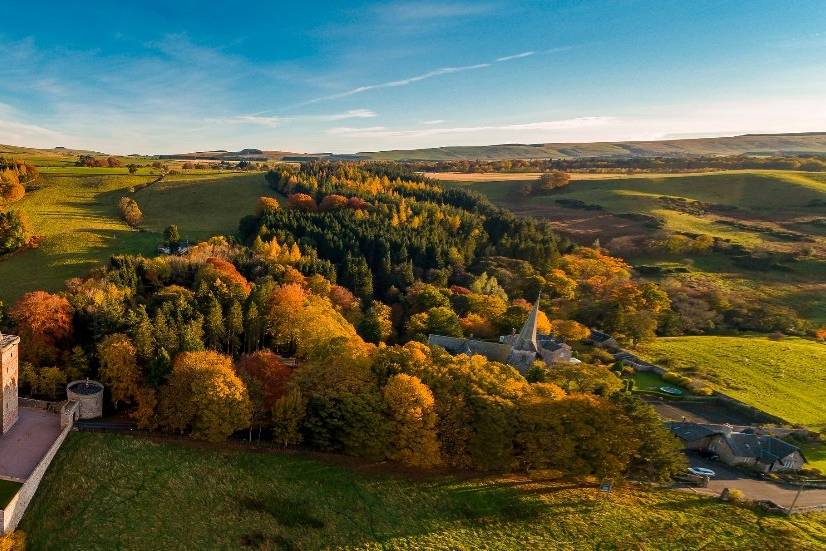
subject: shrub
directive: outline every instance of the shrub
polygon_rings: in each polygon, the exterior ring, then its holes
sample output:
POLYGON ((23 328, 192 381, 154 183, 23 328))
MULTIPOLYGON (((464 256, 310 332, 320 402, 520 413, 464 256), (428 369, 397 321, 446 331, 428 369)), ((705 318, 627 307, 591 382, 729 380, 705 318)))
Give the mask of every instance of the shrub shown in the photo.
POLYGON ((122 197, 119 202, 119 209, 123 220, 129 225, 133 227, 139 226, 143 220, 143 214, 139 207, 138 203, 133 199, 126 197, 122 197))

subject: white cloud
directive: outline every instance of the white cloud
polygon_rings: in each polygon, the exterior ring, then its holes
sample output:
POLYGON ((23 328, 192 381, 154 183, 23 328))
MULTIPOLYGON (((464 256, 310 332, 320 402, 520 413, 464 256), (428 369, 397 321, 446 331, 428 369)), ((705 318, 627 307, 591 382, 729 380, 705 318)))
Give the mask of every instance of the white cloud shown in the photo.
POLYGON ((445 123, 446 121, 442 119, 435 119, 433 120, 426 120, 421 122, 421 124, 426 125, 437 125, 445 123))
POLYGON ((329 122, 353 119, 361 119, 378 117, 377 113, 369 109, 353 109, 341 113, 310 115, 302 115, 285 117, 277 116, 264 116, 260 114, 243 114, 224 117, 210 118, 206 119, 205 122, 219 124, 233 124, 259 126, 274 128, 280 127, 286 123, 297 121, 318 121, 329 122))
POLYGON ((498 133, 507 132, 565 130, 587 128, 612 124, 616 119, 612 117, 591 116, 552 121, 541 121, 528 123, 456 127, 446 127, 422 129, 390 129, 383 126, 377 126, 360 128, 344 127, 331 128, 326 132, 331 135, 355 138, 377 138, 400 137, 417 138, 453 134, 498 133))
POLYGON ((527 51, 521 53, 500 57, 496 59, 496 62, 503 62, 527 57, 535 55, 536 52, 532 51, 527 51))
POLYGON ((272 116, 240 115, 233 116, 207 119, 206 122, 220 124, 236 124, 262 126, 272 128, 278 128, 283 122, 282 117, 272 116))
POLYGON ((354 109, 341 113, 326 115, 320 115, 314 116, 310 115, 303 117, 293 117, 297 119, 310 119, 324 121, 336 121, 350 119, 373 118, 378 116, 376 112, 368 109, 354 109))

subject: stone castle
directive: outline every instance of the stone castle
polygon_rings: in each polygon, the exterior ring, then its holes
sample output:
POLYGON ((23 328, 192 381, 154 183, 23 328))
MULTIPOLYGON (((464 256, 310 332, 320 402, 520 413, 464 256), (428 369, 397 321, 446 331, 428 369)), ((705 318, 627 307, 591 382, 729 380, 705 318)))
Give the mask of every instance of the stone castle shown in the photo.
POLYGON ((0 332, 0 387, 3 391, 0 395, 0 411, 2 411, 2 423, 0 427, 0 434, 7 433, 18 420, 18 359, 19 353, 18 349, 20 338, 12 335, 4 335, 0 332))
POLYGON ((569 362, 579 363, 572 356, 571 347, 550 335, 538 334, 537 328, 540 297, 537 297, 525 323, 518 334, 504 335, 500 337, 498 342, 476 340, 472 338, 461 338, 431 334, 428 338, 428 344, 441 346, 453 354, 482 355, 493 361, 506 363, 515 367, 524 375, 536 359, 541 359, 547 365, 569 362))

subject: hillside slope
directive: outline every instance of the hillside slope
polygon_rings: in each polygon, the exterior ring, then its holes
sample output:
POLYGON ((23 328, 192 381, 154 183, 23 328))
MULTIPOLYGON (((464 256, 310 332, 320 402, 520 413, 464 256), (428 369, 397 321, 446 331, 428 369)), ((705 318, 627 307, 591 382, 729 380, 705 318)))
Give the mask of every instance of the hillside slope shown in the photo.
POLYGON ((553 158, 610 157, 641 157, 701 155, 775 154, 790 153, 826 153, 826 132, 820 133, 778 134, 758 134, 727 137, 646 141, 575 143, 509 144, 482 146, 460 146, 407 150, 395 150, 358 153, 359 158, 382 160, 487 160, 553 158))

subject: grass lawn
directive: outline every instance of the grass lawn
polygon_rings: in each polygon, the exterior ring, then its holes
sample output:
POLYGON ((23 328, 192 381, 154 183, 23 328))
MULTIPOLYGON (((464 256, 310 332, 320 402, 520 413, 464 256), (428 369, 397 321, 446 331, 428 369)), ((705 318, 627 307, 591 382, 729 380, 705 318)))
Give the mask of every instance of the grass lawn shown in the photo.
POLYGON ((14 496, 22 485, 21 483, 10 481, 4 480, 0 480, 0 509, 4 508, 14 496))
POLYGON ((461 480, 447 476, 420 476, 413 479, 401 475, 379 474, 376 468, 355 468, 294 455, 231 451, 104 434, 72 433, 46 476, 19 529, 25 532, 30 549, 46 550, 97 549, 332 549, 626 549, 651 550, 674 549, 810 549, 826 541, 826 513, 789 518, 768 516, 689 492, 619 487, 607 497, 598 497, 596 488, 544 478, 496 477, 461 480))
POLYGON ((807 467, 815 468, 819 469, 821 473, 826 474, 826 443, 822 442, 810 443, 800 446, 808 463, 807 467))
POLYGON ((708 380, 711 386, 758 408, 795 424, 801 424, 817 430, 826 428, 826 345, 799 338, 788 338, 778 341, 756 336, 727 337, 715 336, 661 337, 637 350, 644 359, 708 380))
POLYGON ((84 274, 93 266, 107 260, 112 254, 125 253, 154 254, 164 227, 173 223, 178 224, 184 237, 197 240, 216 234, 235 234, 241 217, 254 211, 256 198, 268 191, 262 174, 218 173, 208 171, 170 176, 164 182, 131 192, 130 188, 153 181, 157 177, 148 169, 142 169, 135 175, 129 175, 126 169, 60 167, 44 169, 35 189, 13 206, 26 212, 32 224, 34 233, 44 238, 39 248, 23 251, 0 260, 0 300, 11 303, 23 293, 38 289, 55 290, 61 288, 66 279, 84 274), (131 196, 137 200, 145 216, 143 231, 132 229, 120 219, 117 203, 122 196, 131 196))

